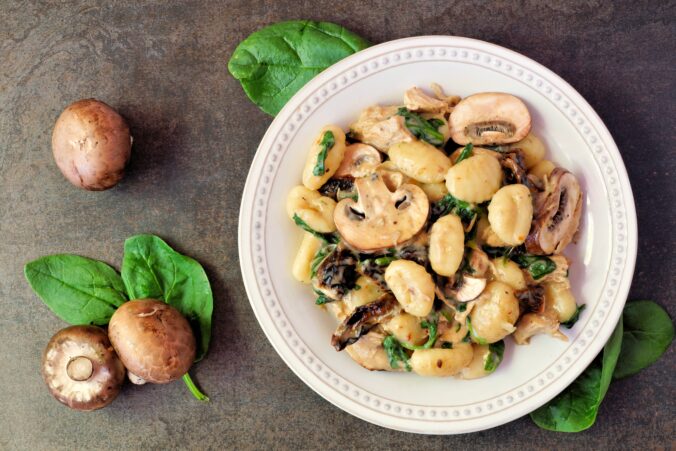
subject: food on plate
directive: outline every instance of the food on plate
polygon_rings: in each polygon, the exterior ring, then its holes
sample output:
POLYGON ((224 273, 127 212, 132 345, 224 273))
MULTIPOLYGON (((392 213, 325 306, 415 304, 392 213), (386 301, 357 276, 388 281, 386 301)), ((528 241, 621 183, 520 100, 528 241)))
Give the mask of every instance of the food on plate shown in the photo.
POLYGON ((123 117, 107 104, 94 99, 85 99, 74 102, 63 111, 57 120, 52 135, 52 150, 57 165, 65 177, 75 186, 88 190, 97 191, 109 189, 117 184, 122 178, 131 153, 132 139, 128 126, 123 117))
POLYGON ((125 377, 125 368, 115 352, 105 331, 97 326, 71 326, 57 332, 51 339, 43 353, 42 364, 42 376, 51 393, 57 400, 71 408, 83 411, 89 411, 105 407, 113 401, 119 393, 125 377))
POLYGON ((152 299, 142 299, 127 302, 117 309, 111 318, 108 327, 110 341, 128 371, 130 380, 138 385, 148 382, 161 384, 171 382, 180 378, 189 370, 195 358, 196 352, 196 341, 188 322, 180 312, 165 302, 152 299))
POLYGON ((337 351, 345 350, 360 365, 370 370, 411 371, 424 376, 453 376, 464 379, 480 378, 493 373, 502 361, 508 336, 518 344, 528 344, 536 334, 567 340, 560 327, 572 327, 581 310, 574 297, 568 276, 571 263, 562 253, 578 232, 582 203, 582 189, 574 174, 545 159, 545 144, 531 132, 531 115, 523 101, 511 94, 490 92, 478 93, 462 99, 445 95, 437 84, 431 94, 415 86, 405 93, 402 105, 371 106, 362 111, 347 133, 335 124, 321 129, 310 147, 302 175, 302 184, 292 189, 287 198, 287 215, 306 232, 291 268, 294 279, 310 285, 317 296, 316 303, 332 313, 340 323, 330 341, 337 351))

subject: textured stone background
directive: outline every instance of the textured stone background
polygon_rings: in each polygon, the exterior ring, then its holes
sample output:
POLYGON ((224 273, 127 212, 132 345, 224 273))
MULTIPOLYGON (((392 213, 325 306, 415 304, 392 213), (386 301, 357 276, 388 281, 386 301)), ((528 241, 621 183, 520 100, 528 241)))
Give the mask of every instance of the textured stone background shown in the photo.
POLYGON ((424 437, 391 431, 360 421, 325 402, 292 374, 268 343, 251 312, 239 274, 236 233, 239 201, 249 163, 271 119, 249 102, 237 82, 228 75, 226 64, 237 43, 262 25, 295 17, 338 22, 376 43, 412 35, 447 34, 479 38, 519 51, 554 70, 578 89, 602 117, 617 142, 627 166, 637 202, 640 238, 638 263, 630 298, 653 298, 676 315, 674 211, 676 200, 676 154, 674 150, 676 6, 675 1, 491 2, 358 1, 158 1, 154 2, 116 1, 114 7, 94 2, 3 1, 0 11, 0 449, 147 448, 377 448, 428 449, 440 447, 477 448, 673 448, 676 444, 675 387, 676 356, 673 347, 658 364, 630 379, 613 384, 594 428, 582 434, 568 435, 541 431, 527 417, 489 431, 454 437, 424 437), (51 335, 64 325, 42 305, 21 276, 25 262, 48 253, 71 252, 102 259, 119 267, 124 237, 141 232, 155 232, 205 265, 215 290, 214 339, 208 358, 194 368, 195 377, 213 399, 208 405, 193 401, 180 382, 165 386, 128 387, 109 408, 89 414, 72 412, 51 399, 38 373, 40 354, 51 335), (50 149, 50 131, 59 112, 73 100, 94 96, 118 108, 130 123, 136 141, 127 178, 113 190, 96 194, 77 190, 65 181, 54 164, 50 149))

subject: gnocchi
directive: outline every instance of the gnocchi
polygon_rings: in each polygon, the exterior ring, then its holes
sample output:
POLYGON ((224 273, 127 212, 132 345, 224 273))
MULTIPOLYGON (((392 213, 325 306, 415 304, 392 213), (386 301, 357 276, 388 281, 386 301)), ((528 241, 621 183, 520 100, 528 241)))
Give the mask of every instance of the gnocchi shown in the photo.
POLYGON ((470 157, 451 167, 446 174, 446 185, 450 194, 459 199, 467 202, 480 203, 490 200, 493 195, 498 191, 502 182, 503 174, 500 164, 497 159, 487 155, 479 154, 470 157))
POLYGON ((450 160, 442 151, 431 145, 423 141, 413 141, 411 142, 401 142, 396 144, 389 149, 388 154, 391 160, 400 170, 404 174, 422 183, 434 183, 443 182, 446 174, 451 166, 450 160))
POLYGON ((578 230, 583 194, 575 176, 546 158, 546 146, 531 130, 531 115, 523 101, 507 93, 478 93, 465 98, 444 94, 439 86, 432 87, 433 95, 415 87, 405 93, 403 105, 368 106, 350 127, 349 137, 338 125, 326 125, 312 142, 299 178, 301 183, 290 191, 286 200, 287 215, 306 232, 291 264, 291 275, 299 282, 311 285, 318 297, 315 302, 340 322, 329 342, 338 351, 345 350, 356 363, 369 370, 412 371, 423 376, 449 376, 472 380, 493 373, 511 347, 502 340, 508 336, 518 344, 526 344, 535 333, 566 339, 559 327, 572 325, 580 315, 568 276, 570 261, 561 253, 578 230))
POLYGON ((296 216, 306 223, 309 227, 318 232, 323 233, 329 233, 335 231, 336 227, 333 218, 334 210, 337 203, 332 199, 322 195, 318 192, 309 189, 304 186, 297 186, 291 190, 287 198, 287 202, 286 207, 288 216, 292 219, 296 216))
POLYGON ((431 311, 435 295, 435 286, 431 276, 424 267, 412 261, 406 260, 397 260, 389 264, 384 275, 385 281, 397 300, 406 312, 419 317, 426 317, 431 311))
POLYGON ((302 175, 303 185, 309 189, 316 190, 320 188, 325 182, 329 180, 338 169, 343 159, 345 151, 345 134, 342 129, 334 125, 330 125, 323 128, 312 145, 307 157, 306 163, 302 175))
POLYGON ((462 261, 464 253, 464 227, 459 217, 453 214, 450 214, 439 219, 433 224, 430 235, 429 258, 432 269, 438 274, 445 276, 453 276, 458 269, 462 261))
POLYGON ((505 186, 499 189, 492 198, 488 208, 488 220, 493 231, 498 237, 503 242, 510 246, 516 246, 522 244, 525 240, 530 229, 533 215, 533 206, 530 191, 525 185, 519 184, 515 184, 505 186))

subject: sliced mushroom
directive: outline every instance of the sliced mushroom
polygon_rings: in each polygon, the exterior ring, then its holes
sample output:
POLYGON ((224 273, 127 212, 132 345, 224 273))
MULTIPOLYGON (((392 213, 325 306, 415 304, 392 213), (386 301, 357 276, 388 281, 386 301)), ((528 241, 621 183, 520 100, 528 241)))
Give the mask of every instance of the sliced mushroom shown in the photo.
POLYGON ((580 185, 574 175, 562 168, 557 168, 552 171, 546 191, 536 194, 534 201, 534 218, 530 233, 525 242, 526 248, 528 252, 539 255, 559 254, 572 240, 579 227, 582 203, 582 193, 580 185))
POLYGON ((343 350, 346 346, 356 342, 372 328, 379 323, 401 312, 401 307, 398 301, 391 295, 386 295, 381 299, 373 302, 356 308, 338 327, 332 336, 331 343, 337 351, 343 350))
POLYGON ((504 184, 525 184, 529 189, 533 190, 535 187, 531 182, 527 175, 525 161, 523 153, 518 149, 513 149, 508 152, 502 154, 501 163, 504 175, 504 184))
POLYGON ((357 121, 350 126, 351 133, 354 138, 364 143, 369 144, 381 151, 386 153, 391 146, 399 142, 404 142, 413 141, 415 138, 405 126, 404 118, 396 114, 398 110, 398 106, 389 106, 385 107, 377 106, 373 106, 363 110, 357 121))
POLYGON ((469 255, 468 264, 472 269, 472 275, 479 277, 485 277, 486 274, 491 265, 491 262, 487 254, 480 249, 476 248, 471 248, 469 255))
POLYGON ((356 271, 357 259, 349 250, 342 246, 338 246, 335 250, 328 254, 322 261, 317 268, 316 273, 312 280, 312 285, 314 289, 320 291, 328 297, 334 300, 341 300, 354 286, 359 275, 356 271))
POLYGON ((464 145, 471 142, 476 145, 513 143, 521 140, 529 133, 531 126, 531 116, 524 103, 516 97, 505 93, 488 93, 476 94, 465 98, 456 105, 450 117, 452 133, 452 138, 456 143, 464 145))
POLYGON ((530 285, 526 289, 518 291, 515 294, 519 301, 520 309, 523 312, 530 313, 528 312, 543 313, 545 306, 545 288, 541 285, 530 285))
POLYGON ((351 178, 332 178, 326 182, 323 186, 319 188, 319 192, 323 195, 337 201, 344 199, 344 198, 356 196, 356 191, 354 185, 354 180, 351 178))
POLYGON ((378 166, 375 172, 381 176, 385 184, 390 191, 395 191, 404 184, 409 183, 416 184, 416 182, 405 175, 400 170, 391 160, 387 160, 378 166))
POLYGON ((345 350, 354 361, 366 369, 374 371, 401 371, 403 368, 392 368, 389 362, 389 359, 382 343, 385 338, 385 335, 375 330, 371 330, 354 343, 346 347, 345 350))
POLYGON ((334 221, 339 232, 346 242, 353 247, 362 251, 374 251, 395 246, 412 238, 422 229, 426 222, 429 210, 429 202, 426 195, 419 187, 409 184, 404 184, 395 191, 391 193, 378 173, 373 175, 356 179, 355 183, 357 188, 358 200, 346 199, 339 202, 334 212, 334 221))
POLYGON ((568 341, 567 337, 559 331, 559 322, 555 315, 548 312, 542 313, 528 313, 522 316, 516 325, 516 329, 512 335, 516 343, 520 345, 528 344, 532 336, 539 334, 548 334, 563 341, 568 341))
POLYGON ((485 288, 487 283, 485 278, 463 275, 462 277, 458 277, 455 285, 449 289, 445 290, 446 296, 459 302, 469 302, 479 297, 485 288))
POLYGON ((412 87, 404 93, 404 103, 407 109, 411 111, 415 111, 427 113, 442 113, 449 112, 452 108, 448 103, 440 99, 428 95, 421 89, 417 87, 412 87))
POLYGON ((369 144, 355 143, 346 147, 343 159, 339 167, 334 175, 335 178, 347 178, 345 177, 356 178, 366 176, 374 172, 381 162, 382 158, 380 152, 369 144))

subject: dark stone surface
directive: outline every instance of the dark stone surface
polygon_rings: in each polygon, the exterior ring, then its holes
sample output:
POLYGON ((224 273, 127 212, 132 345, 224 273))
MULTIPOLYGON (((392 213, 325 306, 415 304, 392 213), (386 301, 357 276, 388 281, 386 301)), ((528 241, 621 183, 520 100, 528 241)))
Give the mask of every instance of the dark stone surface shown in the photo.
POLYGON ((327 403, 292 374, 270 346, 251 312, 239 273, 236 233, 239 202, 249 164, 270 119, 247 100, 238 83, 227 74, 227 59, 239 41, 263 25, 296 17, 338 22, 374 42, 422 34, 453 34, 478 38, 514 49, 548 66, 573 84, 600 114, 616 140, 628 169, 637 202, 640 236, 638 261, 630 298, 653 298, 676 315, 674 208, 676 201, 676 154, 674 150, 676 5, 673 1, 477 2, 344 1, 250 1, 138 2, 124 0, 107 7, 95 2, 3 1, 0 10, 0 449, 145 448, 399 448, 403 449, 460 448, 672 448, 676 445, 675 354, 673 347, 659 363, 635 377, 613 384, 593 429, 575 436, 541 431, 527 417, 489 431, 454 437, 423 437, 386 430, 354 418, 327 403), (25 262, 49 253, 70 252, 101 259, 119 267, 124 237, 141 232, 155 232, 205 265, 215 290, 214 339, 208 358, 194 368, 194 376, 213 399, 208 405, 195 402, 179 382, 165 386, 128 387, 110 407, 87 415, 71 411, 51 399, 39 375, 40 353, 52 334, 64 326, 33 294, 21 274, 25 262), (56 167, 50 152, 51 129, 58 114, 69 102, 86 97, 100 98, 118 109, 129 121, 136 142, 127 177, 113 190, 95 194, 68 185, 56 167))

